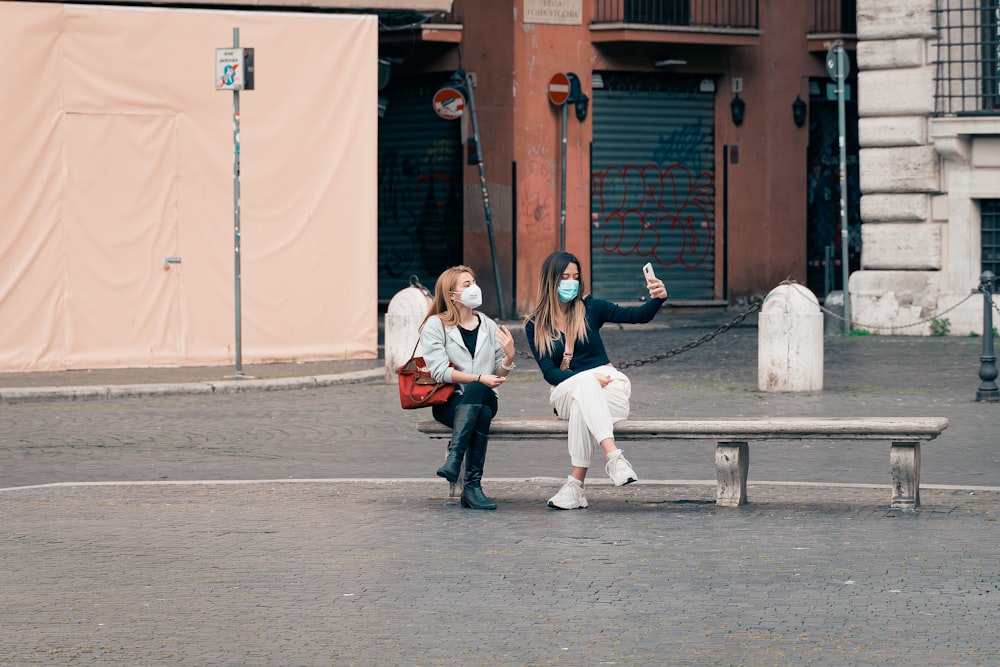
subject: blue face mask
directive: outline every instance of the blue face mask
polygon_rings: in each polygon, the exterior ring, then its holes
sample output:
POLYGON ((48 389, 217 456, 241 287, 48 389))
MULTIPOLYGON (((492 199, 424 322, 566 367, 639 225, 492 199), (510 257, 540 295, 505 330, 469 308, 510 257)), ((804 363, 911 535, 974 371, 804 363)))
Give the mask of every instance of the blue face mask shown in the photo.
POLYGON ((561 280, 557 290, 559 299, 563 302, 569 302, 576 298, 579 292, 579 281, 575 280, 561 280))

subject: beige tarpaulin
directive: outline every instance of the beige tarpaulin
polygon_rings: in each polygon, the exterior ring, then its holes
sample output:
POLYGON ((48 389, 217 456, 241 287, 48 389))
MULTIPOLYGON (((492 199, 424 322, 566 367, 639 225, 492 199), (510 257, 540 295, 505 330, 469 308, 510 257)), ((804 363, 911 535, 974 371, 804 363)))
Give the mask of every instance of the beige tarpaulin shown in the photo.
POLYGON ((224 365, 235 361, 234 309, 233 92, 215 90, 215 49, 231 46, 234 26, 240 29, 240 46, 255 48, 256 89, 240 93, 242 350, 244 362, 377 357, 377 21, 373 16, 179 10, 0 2, 0 156, 0 372, 163 365, 224 365))
MULTIPOLYGON (((243 7, 259 6, 263 7, 306 8, 311 7, 325 10, 378 11, 406 11, 436 13, 450 12, 452 8, 452 0, 184 0, 183 5, 205 5, 210 6, 231 5, 243 7)), ((119 0, 81 0, 82 3, 111 5, 118 4, 128 4, 119 0)), ((153 5, 180 4, 171 0, 147 0, 153 5)))

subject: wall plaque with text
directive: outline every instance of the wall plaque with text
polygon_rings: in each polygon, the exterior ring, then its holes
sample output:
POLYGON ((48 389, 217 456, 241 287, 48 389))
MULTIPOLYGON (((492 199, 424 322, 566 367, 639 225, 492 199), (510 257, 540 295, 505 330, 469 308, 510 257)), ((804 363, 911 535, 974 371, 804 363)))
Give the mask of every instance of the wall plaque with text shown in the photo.
POLYGON ((582 0, 524 0, 524 23, 582 25, 582 0))

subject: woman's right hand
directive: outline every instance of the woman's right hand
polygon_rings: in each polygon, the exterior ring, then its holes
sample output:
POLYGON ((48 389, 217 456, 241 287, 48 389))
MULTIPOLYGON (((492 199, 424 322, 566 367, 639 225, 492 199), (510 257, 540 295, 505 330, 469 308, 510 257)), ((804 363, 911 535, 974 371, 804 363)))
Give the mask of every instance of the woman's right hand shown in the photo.
POLYGON ((668 294, 663 281, 655 277, 647 278, 646 285, 651 298, 667 299, 668 294))

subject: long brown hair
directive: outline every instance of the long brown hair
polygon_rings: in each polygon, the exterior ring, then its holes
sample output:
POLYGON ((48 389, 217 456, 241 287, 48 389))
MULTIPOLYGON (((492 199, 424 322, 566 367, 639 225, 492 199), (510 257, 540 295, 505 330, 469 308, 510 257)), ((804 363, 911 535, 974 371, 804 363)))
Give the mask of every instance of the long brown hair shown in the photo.
POLYGON ((555 326, 555 317, 560 312, 565 313, 566 341, 587 340, 587 329, 583 299, 584 285, 582 278, 582 265, 576 256, 567 252, 556 252, 549 255, 542 264, 535 309, 525 318, 525 322, 534 321, 534 341, 536 349, 543 355, 551 355, 554 341, 559 340, 559 332, 555 326), (581 272, 579 292, 570 302, 565 303, 560 300, 558 294, 558 286, 567 267, 571 262, 575 264, 581 272))
POLYGON ((438 315, 446 325, 455 326, 459 323, 460 315, 457 307, 448 295, 456 289, 461 274, 466 273, 470 274, 475 282, 477 276, 470 267, 463 265, 457 265, 444 270, 437 279, 432 302, 421 326, 433 315, 438 315))

